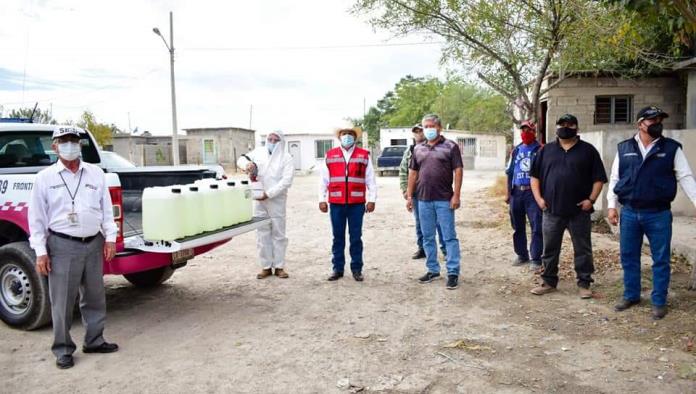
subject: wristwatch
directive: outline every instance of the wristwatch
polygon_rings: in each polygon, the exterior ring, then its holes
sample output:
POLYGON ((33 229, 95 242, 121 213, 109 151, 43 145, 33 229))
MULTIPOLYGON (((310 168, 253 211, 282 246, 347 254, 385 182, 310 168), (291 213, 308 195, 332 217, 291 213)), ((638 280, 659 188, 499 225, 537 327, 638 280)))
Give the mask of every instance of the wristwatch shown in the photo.
POLYGON ((595 204, 596 200, 591 198, 588 198, 589 202, 590 200, 592 204, 595 204))

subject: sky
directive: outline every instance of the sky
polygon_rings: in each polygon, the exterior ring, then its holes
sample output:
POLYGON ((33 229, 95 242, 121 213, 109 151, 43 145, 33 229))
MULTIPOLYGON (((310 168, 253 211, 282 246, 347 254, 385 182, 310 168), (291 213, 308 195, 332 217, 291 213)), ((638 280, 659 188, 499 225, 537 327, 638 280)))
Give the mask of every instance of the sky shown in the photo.
POLYGON ((420 36, 394 37, 390 32, 375 32, 365 18, 349 14, 352 0, 266 0, 244 1, 183 0, 179 1, 149 0, 3 0, 0 4, 0 103, 6 115, 13 108, 32 107, 38 100, 40 108, 50 110, 57 120, 77 120, 84 109, 92 111, 100 122, 113 123, 123 130, 147 130, 156 135, 172 134, 169 54, 161 39, 151 31, 157 26, 169 42, 169 10, 174 12, 174 32, 176 91, 179 130, 187 128, 228 126, 250 127, 262 131, 281 129, 288 132, 327 132, 344 124, 347 117, 362 117, 364 101, 372 106, 404 76, 444 76, 445 70, 439 67, 440 46, 420 36))

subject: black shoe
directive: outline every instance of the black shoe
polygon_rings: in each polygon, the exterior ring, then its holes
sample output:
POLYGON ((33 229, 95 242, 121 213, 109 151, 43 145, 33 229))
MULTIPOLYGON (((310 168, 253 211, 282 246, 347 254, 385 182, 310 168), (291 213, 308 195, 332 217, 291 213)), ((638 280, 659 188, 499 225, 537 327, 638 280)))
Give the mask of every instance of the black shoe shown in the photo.
POLYGON ((112 353, 118 351, 119 348, 117 344, 104 342, 100 345, 95 347, 89 347, 83 346, 83 353, 112 353))
POLYGON ((447 280, 446 288, 450 290, 456 289, 458 286, 458 276, 456 275, 448 275, 447 280))
POLYGON ((630 308, 635 305, 637 305, 640 303, 640 299, 636 300, 629 300, 623 299, 613 307, 616 312, 620 312, 630 308))
POLYGON ((517 256, 515 260, 514 259, 512 265, 515 266, 521 266, 531 262, 529 261, 531 260, 523 258, 519 256, 517 256))
POLYGON ((420 249, 412 255, 412 259, 416 260, 417 259, 422 259, 426 257, 425 251, 422 249, 420 249))
POLYGON ((660 320, 665 317, 668 312, 668 309, 666 305, 662 306, 653 306, 652 309, 652 316, 653 320, 660 320))
POLYGON ((60 369, 68 369, 74 366, 74 361, 72 355, 63 355, 56 359, 56 366, 60 369))
POLYGON ((419 277, 419 282, 422 283, 427 283, 431 282, 436 279, 440 277, 440 274, 438 273, 432 273, 428 272, 420 278, 419 277))
POLYGON ((343 272, 333 272, 328 278, 327 280, 330 281, 335 281, 343 277, 343 272))
POLYGON ((355 281, 361 282, 365 279, 364 278, 361 272, 355 272, 352 274, 355 281))

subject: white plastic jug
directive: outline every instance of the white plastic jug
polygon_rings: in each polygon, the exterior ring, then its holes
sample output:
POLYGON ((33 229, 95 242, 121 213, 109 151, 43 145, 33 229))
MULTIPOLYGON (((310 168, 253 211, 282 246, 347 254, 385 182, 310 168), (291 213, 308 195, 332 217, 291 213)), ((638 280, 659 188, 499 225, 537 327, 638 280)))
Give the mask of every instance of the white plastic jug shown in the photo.
POLYGON ((151 187, 144 189, 142 199, 142 215, 143 235, 144 239, 151 241, 170 241, 181 237, 181 217, 180 212, 182 200, 181 189, 166 187, 151 187))
POLYGON ((251 190, 249 185, 249 181, 243 179, 238 187, 242 193, 240 193, 239 216, 240 222, 246 222, 251 220, 253 216, 253 208, 251 190))
POLYGON ((231 226, 238 223, 235 208, 236 205, 238 205, 237 198, 238 200, 238 193, 235 187, 235 181, 220 181, 219 183, 220 187, 223 192, 223 210, 222 214, 224 218, 225 227, 231 226))
POLYGON ((212 222, 213 230, 219 229, 225 226, 225 219, 222 211, 224 202, 224 198, 223 191, 220 186, 217 182, 207 185, 212 192, 211 194, 212 212, 212 222))
POLYGON ((217 229, 216 224, 217 226, 218 221, 216 217, 218 207, 215 206, 215 201, 217 197, 216 192, 218 191, 212 189, 210 184, 206 185, 205 183, 198 183, 199 187, 199 192, 201 195, 200 221, 203 223, 202 228, 204 232, 213 231, 217 229))
POLYGON ((182 186, 183 206, 182 216, 184 235, 186 237, 195 235, 199 233, 203 232, 202 223, 200 216, 199 208, 201 205, 201 196, 198 191, 198 187, 191 184, 182 186))
POLYGON ((262 183, 257 181, 255 181, 250 183, 250 188, 252 192, 252 198, 254 199, 258 199, 262 198, 265 192, 262 183))

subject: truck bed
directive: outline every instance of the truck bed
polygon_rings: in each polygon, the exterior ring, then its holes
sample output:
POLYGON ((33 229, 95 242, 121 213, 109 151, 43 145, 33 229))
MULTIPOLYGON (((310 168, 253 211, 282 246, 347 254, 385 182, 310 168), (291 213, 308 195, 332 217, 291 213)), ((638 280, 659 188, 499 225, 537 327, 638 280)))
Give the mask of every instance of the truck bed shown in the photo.
POLYGON ((179 169, 171 167, 139 167, 141 168, 117 170, 113 171, 119 175, 122 189, 124 223, 123 230, 125 238, 142 235, 142 192, 147 187, 178 185, 190 184, 197 180, 207 178, 215 178, 215 173, 211 171, 198 169, 193 170, 187 169, 179 169))

